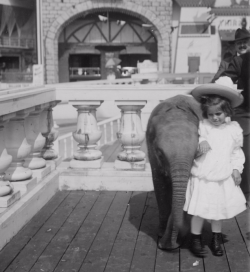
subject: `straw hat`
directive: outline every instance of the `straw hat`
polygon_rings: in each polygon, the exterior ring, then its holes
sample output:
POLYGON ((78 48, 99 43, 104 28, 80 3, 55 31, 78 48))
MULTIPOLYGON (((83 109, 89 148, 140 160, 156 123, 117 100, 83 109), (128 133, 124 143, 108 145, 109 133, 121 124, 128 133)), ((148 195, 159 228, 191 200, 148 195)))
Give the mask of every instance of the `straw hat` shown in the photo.
POLYGON ((234 89, 232 80, 228 77, 221 77, 214 83, 210 83, 201 85, 195 88, 191 93, 196 100, 200 102, 200 101, 201 96, 208 95, 219 95, 219 96, 227 98, 231 103, 232 107, 236 107, 243 103, 244 98, 240 93, 240 92, 234 89))

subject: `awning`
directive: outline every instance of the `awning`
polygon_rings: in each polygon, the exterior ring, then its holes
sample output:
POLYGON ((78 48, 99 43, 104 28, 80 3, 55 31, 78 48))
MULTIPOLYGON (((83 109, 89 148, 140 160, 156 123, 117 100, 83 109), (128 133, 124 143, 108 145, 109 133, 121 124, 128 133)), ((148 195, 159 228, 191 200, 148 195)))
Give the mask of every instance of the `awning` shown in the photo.
POLYGON ((233 41, 235 37, 235 30, 219 30, 220 39, 223 41, 233 41))
POLYGON ((100 54, 100 51, 95 48, 94 46, 92 47, 90 46, 78 45, 69 53, 82 54, 100 54))
POLYGON ((133 54, 144 54, 149 55, 151 54, 150 51, 149 51, 143 46, 127 46, 126 49, 122 50, 120 53, 120 55, 133 54))

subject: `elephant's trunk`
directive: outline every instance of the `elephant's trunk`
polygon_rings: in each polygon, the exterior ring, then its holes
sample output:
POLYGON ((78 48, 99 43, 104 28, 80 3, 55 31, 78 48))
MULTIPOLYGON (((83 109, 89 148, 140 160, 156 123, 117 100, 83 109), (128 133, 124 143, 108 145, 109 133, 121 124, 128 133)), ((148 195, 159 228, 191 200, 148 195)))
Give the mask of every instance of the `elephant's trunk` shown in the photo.
POLYGON ((172 237, 172 241, 176 241, 178 235, 179 229, 180 231, 183 226, 184 228, 183 215, 183 208, 185 201, 185 196, 187 187, 187 183, 189 178, 191 168, 191 164, 188 162, 173 162, 170 166, 170 171, 172 182, 172 188, 173 192, 172 205, 173 227, 172 237))

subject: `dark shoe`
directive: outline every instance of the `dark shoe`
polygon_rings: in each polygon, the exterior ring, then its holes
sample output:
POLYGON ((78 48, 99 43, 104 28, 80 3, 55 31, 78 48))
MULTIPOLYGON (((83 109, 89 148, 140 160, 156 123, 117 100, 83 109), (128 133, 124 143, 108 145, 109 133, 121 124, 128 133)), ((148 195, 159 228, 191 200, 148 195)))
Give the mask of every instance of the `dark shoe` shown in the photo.
POLYGON ((193 254, 198 257, 206 257, 204 256, 208 253, 207 252, 204 247, 201 240, 201 235, 196 235, 192 234, 191 242, 191 246, 190 249, 193 254))
POLYGON ((223 256, 224 253, 221 246, 221 233, 215 233, 213 232, 211 247, 211 250, 214 256, 223 256))

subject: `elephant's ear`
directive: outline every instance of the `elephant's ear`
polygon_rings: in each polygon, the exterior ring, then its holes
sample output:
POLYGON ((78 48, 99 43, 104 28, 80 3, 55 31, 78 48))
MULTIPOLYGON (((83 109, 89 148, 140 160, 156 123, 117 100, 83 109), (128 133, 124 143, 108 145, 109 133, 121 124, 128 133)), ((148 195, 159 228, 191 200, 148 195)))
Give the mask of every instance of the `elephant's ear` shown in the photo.
POLYGON ((182 110, 188 112, 186 113, 191 113, 199 120, 203 120, 202 112, 201 110, 200 103, 199 103, 192 97, 186 97, 186 99, 181 101, 182 102, 178 103, 177 108, 178 108, 182 110))

